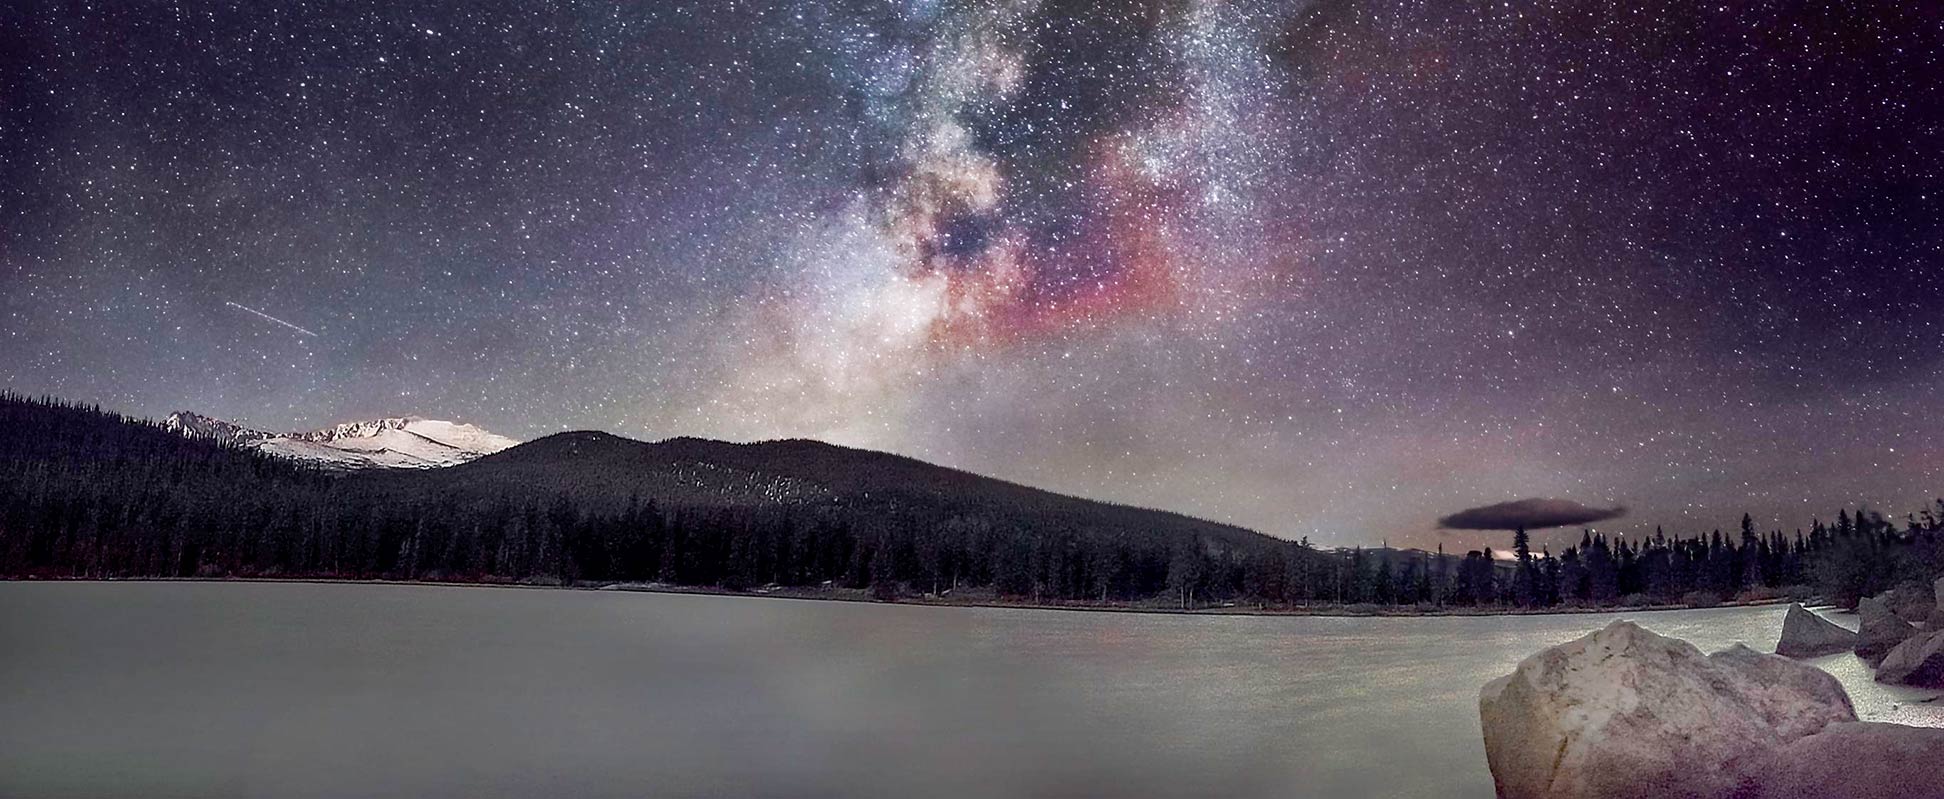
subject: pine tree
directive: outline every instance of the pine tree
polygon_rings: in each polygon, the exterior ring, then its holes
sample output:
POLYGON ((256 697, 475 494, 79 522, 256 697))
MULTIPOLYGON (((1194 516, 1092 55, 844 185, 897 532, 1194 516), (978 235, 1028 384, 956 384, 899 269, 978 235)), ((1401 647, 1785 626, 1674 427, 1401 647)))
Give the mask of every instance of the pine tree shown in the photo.
POLYGON ((1178 542, 1168 568, 1166 583, 1170 592, 1178 599, 1183 610, 1193 610, 1195 595, 1203 576, 1202 540, 1197 536, 1189 540, 1178 542))
POLYGON ((1515 530, 1514 543, 1517 565, 1514 588, 1514 600, 1521 606, 1530 607, 1536 605, 1537 574, 1530 546, 1529 536, 1524 527, 1520 526, 1515 530))
POLYGON ((896 568, 894 551, 888 533, 881 536, 874 549, 870 563, 871 579, 870 586, 873 597, 881 601, 895 601, 898 596, 898 587, 895 574, 896 568))

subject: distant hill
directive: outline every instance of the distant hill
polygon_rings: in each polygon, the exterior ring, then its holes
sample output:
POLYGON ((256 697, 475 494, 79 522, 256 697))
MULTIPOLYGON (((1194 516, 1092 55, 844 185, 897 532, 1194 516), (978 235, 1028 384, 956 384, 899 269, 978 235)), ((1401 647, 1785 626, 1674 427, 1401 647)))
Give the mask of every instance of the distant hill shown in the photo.
POLYGON ((1171 592, 1190 605, 1240 596, 1254 583, 1291 584, 1296 565, 1321 568, 1324 555, 1252 531, 1177 514, 1075 498, 900 456, 803 440, 740 444, 687 437, 648 443, 597 432, 561 433, 436 469, 321 469, 263 446, 268 440, 377 441, 412 433, 417 420, 355 426, 316 436, 278 435, 182 413, 159 424, 62 402, 0 394, 0 576, 312 576, 592 582, 645 581, 730 588, 835 584, 887 596, 961 586, 1041 599, 1144 600, 1171 592))
POLYGON ((590 503, 616 506, 629 500, 653 501, 665 507, 754 508, 780 506, 843 508, 858 512, 933 518, 990 515, 1028 526, 1106 530, 1164 540, 1174 536, 1199 536, 1223 546, 1262 546, 1278 541, 1253 531, 1173 513, 1072 497, 893 454, 798 439, 740 444, 685 436, 651 444, 596 431, 553 434, 461 465, 403 478, 385 477, 416 489, 500 494, 525 492, 564 493, 590 503))

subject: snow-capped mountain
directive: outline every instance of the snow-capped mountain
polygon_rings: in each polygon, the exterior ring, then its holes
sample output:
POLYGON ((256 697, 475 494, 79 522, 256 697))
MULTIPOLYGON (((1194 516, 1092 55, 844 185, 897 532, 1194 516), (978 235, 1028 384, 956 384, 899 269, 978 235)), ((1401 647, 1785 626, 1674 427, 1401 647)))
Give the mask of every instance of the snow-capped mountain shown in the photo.
POLYGON ((340 469, 386 468, 431 468, 455 465, 514 446, 519 442, 472 425, 415 417, 397 417, 347 423, 318 431, 287 433, 272 433, 186 411, 171 413, 161 425, 184 435, 207 438, 257 449, 266 453, 340 469))

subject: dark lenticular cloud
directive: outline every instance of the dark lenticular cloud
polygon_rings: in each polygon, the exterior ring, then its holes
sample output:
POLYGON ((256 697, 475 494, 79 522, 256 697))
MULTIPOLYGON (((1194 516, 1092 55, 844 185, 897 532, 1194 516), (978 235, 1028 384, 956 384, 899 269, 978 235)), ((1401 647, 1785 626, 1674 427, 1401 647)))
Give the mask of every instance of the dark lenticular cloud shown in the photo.
POLYGON ((1624 507, 1602 508, 1587 506, 1570 500, 1531 498, 1468 509, 1441 518, 1438 522, 1439 528, 1466 530, 1509 530, 1522 527, 1531 530, 1597 522, 1620 517, 1627 511, 1624 507))

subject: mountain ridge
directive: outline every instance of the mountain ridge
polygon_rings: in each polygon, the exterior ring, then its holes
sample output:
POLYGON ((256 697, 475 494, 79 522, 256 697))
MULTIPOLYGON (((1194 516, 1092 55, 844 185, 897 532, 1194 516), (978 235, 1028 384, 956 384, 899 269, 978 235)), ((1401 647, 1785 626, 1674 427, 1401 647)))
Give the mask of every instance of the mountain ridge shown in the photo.
POLYGON ((840 506, 887 515, 983 515, 995 507, 1022 524, 1126 531, 1153 530, 1163 536, 1198 536, 1228 545, 1250 544, 1273 537, 1245 528, 1172 511, 1074 496, 897 454, 804 438, 735 442, 684 435, 646 442, 599 430, 557 432, 462 464, 410 475, 414 490, 433 490, 465 495, 567 492, 595 504, 619 505, 631 498, 652 499, 664 505, 718 508, 813 507, 840 506))
POLYGON ((547 491, 595 495, 596 504, 617 504, 627 497, 647 497, 663 503, 698 507, 747 508, 776 505, 805 507, 838 504, 896 513, 918 506, 953 508, 993 504, 1024 508, 1027 516, 1083 525, 1180 528, 1232 544, 1265 535, 1246 528, 1167 510, 1075 496, 898 454, 801 437, 739 442, 685 434, 649 441, 598 430, 563 431, 521 443, 466 425, 409 415, 347 422, 311 431, 277 433, 189 411, 177 411, 158 423, 163 429, 245 448, 287 460, 340 472, 420 471, 435 490, 474 493, 467 485, 512 493, 547 491), (425 433, 444 425, 491 437, 506 446, 465 448, 425 433), (402 436, 427 442, 437 457, 398 448, 402 436))
POLYGON ((557 434, 441 469, 332 469, 269 454, 248 427, 207 424, 184 414, 167 425, 49 398, 29 399, 0 391, 0 498, 11 497, 0 521, 28 534, 0 537, 0 576, 260 576, 585 584, 643 582, 740 590, 764 586, 867 590, 878 598, 973 589, 1038 600, 1145 601, 1166 595, 1186 607, 1240 595, 1254 586, 1313 584, 1312 570, 1332 561, 1313 550, 1241 528, 1170 513, 1062 495, 903 456, 803 439, 741 443, 682 437, 651 443, 588 430, 557 434))

